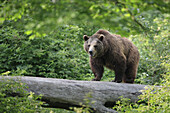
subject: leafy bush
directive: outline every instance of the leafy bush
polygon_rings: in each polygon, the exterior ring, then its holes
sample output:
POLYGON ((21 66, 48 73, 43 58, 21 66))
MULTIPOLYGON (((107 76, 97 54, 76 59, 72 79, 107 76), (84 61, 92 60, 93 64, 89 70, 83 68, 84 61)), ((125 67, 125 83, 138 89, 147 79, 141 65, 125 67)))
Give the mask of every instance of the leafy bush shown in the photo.
POLYGON ((1 63, 0 68, 1 68, 0 73, 7 72, 5 71, 9 71, 14 75, 20 75, 18 74, 24 75, 44 77, 62 78, 73 79, 84 79, 86 73, 90 73, 91 70, 90 70, 88 62, 88 56, 85 52, 83 48, 83 39, 82 37, 84 33, 91 34, 95 32, 96 32, 96 28, 91 27, 90 29, 86 27, 81 27, 74 25, 70 25, 72 26, 61 26, 59 27, 50 34, 46 36, 42 37, 36 37, 32 39, 32 34, 28 35, 21 31, 18 31, 12 27, 7 26, 0 30, 1 37, 0 38, 0 50, 2 53, 0 56, 1 57, 0 62, 1 63))
POLYGON ((165 78, 163 79, 160 87, 152 86, 146 87, 145 90, 142 91, 142 95, 139 96, 139 101, 135 103, 131 103, 129 99, 123 98, 119 101, 117 101, 117 106, 114 106, 114 110, 115 109, 121 112, 130 113, 132 112, 135 113, 168 113, 170 112, 170 93, 170 88, 169 90, 170 84, 170 64, 163 64, 165 63, 161 64, 164 65, 167 69, 168 72, 162 76, 165 78))
POLYGON ((26 88, 23 83, 17 83, 11 80, 3 80, 1 81, 0 82, 0 112, 3 113, 18 113, 16 112, 31 113, 39 112, 41 111, 42 113, 45 112, 41 106, 44 103, 40 101, 38 101, 36 100, 41 98, 41 96, 35 96, 33 92, 28 93, 23 89, 26 88), (16 96, 16 94, 20 94, 20 96, 16 96))
MULTIPOLYGON (((94 112, 92 108, 91 109, 92 104, 93 104, 97 101, 91 101, 92 96, 92 92, 90 92, 87 94, 86 95, 84 99, 82 104, 81 102, 80 105, 82 107, 77 108, 79 107, 71 107, 71 109, 75 111, 77 113, 90 113, 94 112)), ((94 110, 95 110, 95 109, 94 108, 94 110)))
POLYGON ((168 22, 170 16, 168 14, 164 14, 163 17, 159 17, 155 18, 153 23, 150 27, 156 31, 154 31, 148 32, 148 35, 136 35, 130 36, 130 40, 131 38, 132 40, 138 48, 140 52, 140 60, 137 78, 136 82, 144 84, 151 84, 160 83, 162 76, 160 75, 168 73, 166 72, 167 68, 161 65, 162 63, 166 63, 170 62, 169 57, 170 57, 169 52, 170 45, 169 44, 169 26, 170 26, 168 22), (162 21, 160 20, 164 19, 164 21, 162 21))

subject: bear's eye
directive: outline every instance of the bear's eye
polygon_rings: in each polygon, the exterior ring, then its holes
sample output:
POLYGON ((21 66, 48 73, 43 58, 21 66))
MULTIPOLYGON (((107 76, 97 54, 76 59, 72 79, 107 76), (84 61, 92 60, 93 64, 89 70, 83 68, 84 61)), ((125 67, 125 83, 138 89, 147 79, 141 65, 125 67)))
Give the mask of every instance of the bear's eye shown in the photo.
POLYGON ((97 45, 94 45, 95 48, 97 48, 97 45))

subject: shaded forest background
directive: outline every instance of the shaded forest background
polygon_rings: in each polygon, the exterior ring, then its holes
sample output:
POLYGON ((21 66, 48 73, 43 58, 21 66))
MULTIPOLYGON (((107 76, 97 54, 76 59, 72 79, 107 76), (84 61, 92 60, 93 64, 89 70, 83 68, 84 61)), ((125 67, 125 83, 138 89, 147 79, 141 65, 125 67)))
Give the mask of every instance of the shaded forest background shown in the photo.
MULTIPOLYGON (((89 66, 89 59, 83 48, 83 34, 92 35, 99 29, 105 29, 115 34, 118 34, 131 40, 138 48, 140 52, 140 60, 137 77, 134 83, 153 85, 164 85, 169 86, 170 70, 170 40, 169 36, 170 22, 169 23, 170 15, 169 13, 170 9, 170 4, 169 0, 87 0, 83 1, 77 0, 1 0, 0 3, 0 72, 1 76, 7 75, 18 76, 33 76, 40 77, 57 78, 81 80, 92 80, 93 75, 89 66)), ((21 111, 26 109, 26 112, 33 112, 38 109, 42 112, 41 104, 35 100, 39 97, 34 98, 33 94, 24 94, 22 98, 16 97, 3 98, 9 96, 5 92, 8 88, 22 86, 15 84, 15 86, 10 82, 5 84, 1 83, 2 88, 0 90, 0 112, 10 112, 12 108, 15 108, 13 112, 17 112, 17 108, 13 103, 17 100, 20 104, 17 106, 21 109, 25 105, 25 107, 21 111), (26 99, 30 96, 33 100, 31 102, 26 99), (23 97, 25 104, 23 104, 23 97), (37 108, 33 107, 37 106, 37 108)), ((114 73, 106 68, 102 81, 111 81, 114 77, 114 73)), ((165 107, 168 102, 169 92, 168 91, 164 96, 165 107)), ((164 94, 160 94, 161 98, 164 94)), ((66 112, 62 110, 58 112, 66 112)), ((161 91, 164 92, 165 88, 161 91)), ((125 105, 123 106, 127 109, 125 105)))

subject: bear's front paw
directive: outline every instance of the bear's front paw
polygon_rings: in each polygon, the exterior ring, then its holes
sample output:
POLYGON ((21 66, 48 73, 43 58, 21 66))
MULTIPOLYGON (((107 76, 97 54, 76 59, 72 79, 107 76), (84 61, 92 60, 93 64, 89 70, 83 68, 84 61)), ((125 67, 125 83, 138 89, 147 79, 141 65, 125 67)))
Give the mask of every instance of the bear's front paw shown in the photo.
POLYGON ((121 83, 123 81, 121 80, 114 80, 111 82, 121 83))
POLYGON ((111 82, 116 82, 116 80, 112 80, 111 82))
POLYGON ((90 80, 92 81, 101 81, 99 80, 95 78, 95 79, 90 80))
POLYGON ((91 81, 96 81, 96 79, 92 79, 91 81))

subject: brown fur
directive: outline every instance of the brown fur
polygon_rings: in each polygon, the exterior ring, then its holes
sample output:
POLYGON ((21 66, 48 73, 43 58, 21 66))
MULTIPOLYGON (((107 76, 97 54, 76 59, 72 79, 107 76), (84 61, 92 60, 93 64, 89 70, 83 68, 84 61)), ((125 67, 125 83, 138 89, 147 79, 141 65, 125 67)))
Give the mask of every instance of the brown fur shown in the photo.
POLYGON ((104 70, 104 66, 110 69, 115 71, 115 78, 114 82, 120 83, 121 82, 130 83, 134 83, 134 80, 136 76, 139 60, 139 53, 137 47, 129 40, 125 38, 121 38, 121 36, 112 34, 109 32, 105 30, 99 30, 93 35, 89 37, 90 36, 84 35, 84 37, 83 37, 85 41, 84 44, 84 48, 88 54, 89 53, 91 55, 90 58, 90 66, 95 76, 94 81, 100 81, 103 75, 104 70))

